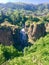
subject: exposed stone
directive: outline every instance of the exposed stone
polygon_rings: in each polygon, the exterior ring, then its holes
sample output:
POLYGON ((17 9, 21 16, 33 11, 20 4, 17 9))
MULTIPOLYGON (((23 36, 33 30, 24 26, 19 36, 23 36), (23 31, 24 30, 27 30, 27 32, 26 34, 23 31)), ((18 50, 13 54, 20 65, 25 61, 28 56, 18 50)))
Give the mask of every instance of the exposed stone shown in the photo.
POLYGON ((28 33, 29 26, 26 24, 25 25, 25 32, 28 33))
POLYGON ((41 37, 45 35, 46 31, 45 32, 45 27, 43 23, 39 24, 32 24, 29 29, 28 33, 29 41, 30 39, 34 41, 35 41, 41 37))
POLYGON ((4 45, 11 45, 13 42, 12 35, 12 31, 10 27, 4 27, 4 26, 0 28, 0 43, 2 43, 4 45))
MULTIPOLYGON (((29 37, 29 40, 33 40, 31 41, 33 42, 40 38, 41 37, 45 36, 46 31, 45 28, 44 24, 42 23, 38 24, 38 23, 34 24, 31 24, 29 28, 28 26, 27 29, 25 28, 21 30, 20 29, 15 27, 14 25, 14 27, 10 27, 2 26, 0 29, 0 43, 4 44, 5 45, 11 45, 14 41, 15 45, 20 45, 21 47, 21 43, 23 45, 25 46, 27 43, 29 37), (27 31, 27 35, 26 34, 27 31), (21 34, 22 32, 22 36, 21 34), (26 36, 28 35, 28 37, 26 36), (23 44, 22 43, 23 41, 23 44)), ((45 25, 48 26, 48 25, 49 24, 45 25)))
POLYGON ((46 30, 46 32, 49 32, 49 23, 47 23, 45 24, 46 30))

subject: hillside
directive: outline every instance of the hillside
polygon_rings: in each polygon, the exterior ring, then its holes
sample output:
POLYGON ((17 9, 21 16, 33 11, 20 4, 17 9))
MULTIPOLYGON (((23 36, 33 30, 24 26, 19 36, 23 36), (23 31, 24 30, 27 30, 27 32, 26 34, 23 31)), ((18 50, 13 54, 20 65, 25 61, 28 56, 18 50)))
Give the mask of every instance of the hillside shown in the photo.
POLYGON ((4 3, 6 4, 0 3, 0 65, 49 65, 49 5, 47 2, 47 4, 45 3, 36 5, 34 4, 20 3, 22 2, 14 3, 10 2, 8 3, 4 3))
POLYGON ((0 3, 0 9, 6 11, 8 11, 9 8, 11 11, 16 10, 26 10, 34 12, 37 12, 40 13, 38 12, 43 13, 41 12, 46 13, 49 11, 49 4, 44 4, 46 3, 36 5, 34 4, 21 3, 12 3, 11 2, 4 4, 0 3))
MULTIPOLYGON (((14 57, 13 59, 9 59, 9 60, 5 62, 4 61, 2 57, 2 62, 4 62, 4 63, 1 65, 49 65, 49 35, 48 35, 44 37, 39 39, 39 40, 36 41, 34 45, 30 47, 26 47, 24 50, 24 51, 23 55, 24 53, 24 57, 21 53, 22 57, 20 56, 14 57)), ((6 51, 6 49, 9 49, 9 51, 7 50, 7 51, 13 55, 13 56, 10 57, 13 57, 15 54, 20 54, 18 52, 16 53, 16 49, 14 54, 14 49, 13 51, 13 53, 11 49, 11 53, 10 51, 10 48, 12 49, 12 48, 15 49, 11 46, 12 47, 10 47, 8 48, 9 47, 4 47, 6 51)), ((5 51, 0 51, 3 52, 5 51)), ((1 45, 0 44, 0 46, 1 46, 1 45)), ((3 49, 2 48, 2 50, 3 50, 3 49)), ((8 54, 7 55, 8 57, 8 54)), ((1 54, 1 56, 2 56, 2 55, 1 54)), ((4 59, 5 59, 5 58, 4 57, 4 59)))

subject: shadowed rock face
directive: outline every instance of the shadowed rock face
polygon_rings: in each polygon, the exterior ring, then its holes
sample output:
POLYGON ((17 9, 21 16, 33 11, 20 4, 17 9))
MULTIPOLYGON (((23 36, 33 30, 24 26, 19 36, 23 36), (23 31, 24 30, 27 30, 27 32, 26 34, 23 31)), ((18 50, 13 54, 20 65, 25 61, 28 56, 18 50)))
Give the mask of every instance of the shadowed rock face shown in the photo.
POLYGON ((0 30, 0 43, 2 43, 4 45, 11 45, 13 43, 12 36, 12 32, 11 28, 7 27, 1 27, 0 30))
MULTIPOLYGON (((25 38, 26 36, 25 37, 24 34, 22 35, 23 39, 21 39, 20 40, 21 36, 20 38, 20 31, 22 31, 18 28, 14 28, 14 30, 10 27, 2 26, 0 29, 0 43, 2 43, 4 45, 12 45, 12 44, 18 46, 22 47, 22 45, 26 46, 24 45, 27 43, 24 44, 23 40, 25 41, 26 41, 26 39, 24 40, 24 36, 25 38), (22 42, 21 43, 21 41, 22 41, 22 42), (23 41, 23 44, 22 43, 23 41), (15 44, 13 44, 13 43, 14 43, 15 44)), ((25 34, 25 35, 26 35, 27 34, 25 34)))
MULTIPOLYGON (((26 40, 27 42, 29 37, 29 41, 30 39, 34 41, 35 41, 40 38, 40 37, 45 36, 46 31, 45 28, 44 24, 40 23, 42 24, 34 24, 30 25, 30 27, 28 29, 28 33, 27 34, 28 36, 27 38, 25 33, 26 33, 26 29, 25 32, 22 32, 23 34, 21 37, 20 36, 20 32, 21 30, 18 28, 14 28, 14 30, 11 29, 11 27, 6 27, 4 26, 0 28, 0 43, 2 43, 4 45, 12 45, 10 44, 15 43, 16 47, 17 45, 21 47, 22 43, 21 45, 21 41, 22 41, 20 38, 23 37, 21 38, 25 41, 26 40), (25 38, 25 39, 24 39, 24 38, 25 38)), ((24 47, 26 43, 26 41, 24 45, 23 43, 24 47)))
POLYGON ((28 35, 29 39, 33 39, 31 40, 35 41, 41 37, 45 35, 46 32, 44 24, 32 24, 29 29, 28 35))
POLYGON ((28 42, 27 44, 28 40, 26 39, 28 39, 26 34, 25 29, 21 29, 21 30, 18 28, 14 30, 13 38, 14 42, 14 48, 15 46, 18 50, 22 50, 23 52, 24 47, 28 46, 28 42))
POLYGON ((14 30, 13 39, 14 43, 17 44, 15 43, 19 44, 20 40, 20 29, 19 28, 15 28, 14 30))

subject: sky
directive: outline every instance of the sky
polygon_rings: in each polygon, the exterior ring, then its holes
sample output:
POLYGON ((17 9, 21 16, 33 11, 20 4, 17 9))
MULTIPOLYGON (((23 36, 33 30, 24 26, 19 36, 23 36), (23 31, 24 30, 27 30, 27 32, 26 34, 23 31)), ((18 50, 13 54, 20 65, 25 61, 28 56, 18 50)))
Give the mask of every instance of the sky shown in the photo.
POLYGON ((30 3, 36 4, 45 3, 49 3, 49 0, 0 0, 0 3, 4 3, 11 2, 19 2, 30 3))

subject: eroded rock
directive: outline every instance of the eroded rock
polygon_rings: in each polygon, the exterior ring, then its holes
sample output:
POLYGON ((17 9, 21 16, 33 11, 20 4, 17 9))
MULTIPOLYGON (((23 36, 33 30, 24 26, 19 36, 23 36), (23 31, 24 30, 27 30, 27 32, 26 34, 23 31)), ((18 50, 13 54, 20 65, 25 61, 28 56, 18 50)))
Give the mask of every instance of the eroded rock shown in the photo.
POLYGON ((43 23, 39 24, 34 24, 30 25, 30 27, 28 33, 29 41, 30 39, 34 41, 35 41, 41 37, 43 37, 44 36, 46 32, 45 27, 43 23))
POLYGON ((0 43, 2 43, 4 45, 11 45, 13 42, 12 31, 10 27, 6 27, 4 26, 0 28, 0 43))
POLYGON ((45 25, 46 29, 46 32, 49 32, 49 25, 48 21, 45 25))

